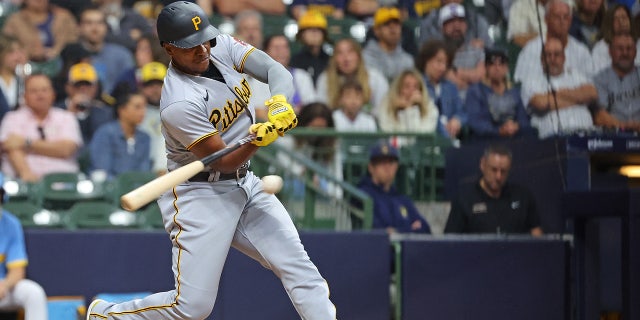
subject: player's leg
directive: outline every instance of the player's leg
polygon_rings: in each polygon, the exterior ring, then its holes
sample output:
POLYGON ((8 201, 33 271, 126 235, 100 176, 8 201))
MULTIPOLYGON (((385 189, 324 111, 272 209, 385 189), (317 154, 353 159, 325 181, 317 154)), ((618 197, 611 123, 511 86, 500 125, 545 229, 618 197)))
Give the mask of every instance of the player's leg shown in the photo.
POLYGON ((236 183, 231 181, 223 187, 205 183, 201 183, 178 187, 177 201, 172 194, 164 195, 159 201, 164 220, 174 221, 170 226, 170 235, 173 245, 173 266, 176 288, 170 291, 151 295, 142 299, 119 304, 99 303, 90 312, 97 315, 93 318, 104 320, 107 314, 109 319, 146 319, 150 320, 165 319, 204 319, 211 313, 216 299, 220 277, 243 205, 246 201, 246 195, 242 189, 228 190, 236 183))
POLYGON ((253 174, 248 174, 243 186, 250 196, 247 206, 238 224, 238 230, 234 238, 233 246, 242 252, 255 259, 275 273, 281 280, 297 311, 303 320, 333 320, 337 317, 335 307, 329 299, 329 291, 327 283, 309 257, 302 244, 296 229, 286 210, 276 197, 261 191, 260 182, 253 174))
POLYGON ((29 279, 23 279, 16 284, 12 291, 7 294, 4 298, 0 300, 0 309, 15 310, 23 308, 25 312, 25 320, 39 320, 48 318, 47 299, 45 292, 39 284, 29 279))

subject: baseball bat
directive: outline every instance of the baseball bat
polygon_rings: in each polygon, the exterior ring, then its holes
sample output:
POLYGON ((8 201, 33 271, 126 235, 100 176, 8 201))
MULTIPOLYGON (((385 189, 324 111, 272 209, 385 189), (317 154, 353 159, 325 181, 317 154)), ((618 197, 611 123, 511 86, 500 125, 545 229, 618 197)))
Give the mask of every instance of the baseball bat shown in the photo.
POLYGON ((237 141, 237 142, 200 159, 192 162, 175 170, 169 172, 127 193, 120 198, 121 206, 128 211, 134 211, 156 199, 162 194, 174 187, 174 186, 187 180, 203 170, 205 166, 236 150, 243 145, 254 140, 255 135, 251 134, 237 141))

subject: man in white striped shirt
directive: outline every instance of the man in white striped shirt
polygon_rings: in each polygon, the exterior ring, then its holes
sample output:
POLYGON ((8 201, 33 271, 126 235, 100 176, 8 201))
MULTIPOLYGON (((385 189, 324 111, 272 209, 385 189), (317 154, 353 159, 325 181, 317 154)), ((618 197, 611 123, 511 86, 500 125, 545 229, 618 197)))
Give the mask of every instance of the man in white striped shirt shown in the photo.
POLYGON ((593 119, 589 108, 598 98, 597 91, 591 80, 575 69, 569 70, 564 68, 565 54, 561 41, 556 38, 548 38, 541 56, 543 70, 546 74, 533 75, 524 79, 522 86, 522 99, 531 115, 531 124, 538 129, 539 138, 545 138, 560 134, 568 134, 573 132, 593 129, 593 119))

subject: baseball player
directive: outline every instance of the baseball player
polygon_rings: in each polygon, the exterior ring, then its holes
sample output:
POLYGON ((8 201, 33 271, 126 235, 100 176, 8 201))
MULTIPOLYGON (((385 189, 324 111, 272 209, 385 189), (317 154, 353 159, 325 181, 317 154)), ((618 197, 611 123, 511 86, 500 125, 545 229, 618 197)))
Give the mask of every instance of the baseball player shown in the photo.
POLYGON ((263 192, 259 179, 248 168, 249 160, 259 147, 267 146, 296 125, 297 119, 286 97, 292 93, 292 78, 285 68, 263 52, 230 36, 222 34, 210 24, 204 12, 198 5, 183 0, 167 5, 157 17, 157 29, 160 41, 171 58, 171 63, 165 78, 160 107, 163 134, 166 141, 168 171, 172 170, 219 150, 252 132, 256 139, 213 163, 203 171, 161 196, 158 201, 166 230, 173 244, 172 266, 175 278, 175 290, 151 295, 143 299, 116 304, 100 300, 93 301, 87 311, 87 319, 204 319, 211 313, 216 299, 221 274, 230 246, 234 247, 274 272, 280 278, 301 319, 335 320, 336 310, 329 298, 329 287, 306 253, 296 229, 284 207, 274 195, 263 192), (252 90, 245 78, 245 73, 268 83, 273 96, 265 102, 268 109, 268 122, 254 124, 255 110, 250 105, 252 90))

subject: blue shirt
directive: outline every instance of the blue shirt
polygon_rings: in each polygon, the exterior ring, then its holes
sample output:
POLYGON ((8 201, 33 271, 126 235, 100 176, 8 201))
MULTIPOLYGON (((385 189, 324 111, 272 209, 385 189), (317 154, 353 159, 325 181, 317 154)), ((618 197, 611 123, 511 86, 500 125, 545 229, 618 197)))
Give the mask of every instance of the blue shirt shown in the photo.
POLYGON ((406 196, 399 193, 396 188, 392 186, 390 190, 386 191, 380 186, 374 184, 370 176, 365 176, 358 185, 360 189, 373 198, 373 229, 379 229, 392 227, 401 233, 431 233, 430 228, 426 220, 422 217, 412 201, 406 196), (422 224, 421 228, 417 230, 412 230, 411 226, 416 220, 420 220, 422 224))
POLYGON ((534 132, 530 124, 529 118, 521 99, 520 90, 515 87, 508 89, 501 95, 496 94, 490 87, 483 83, 476 83, 469 87, 465 101, 465 106, 468 116, 468 125, 471 130, 472 135, 479 137, 492 138, 500 137, 499 130, 506 120, 512 120, 518 123, 519 127, 519 133, 515 136, 522 136, 527 135, 534 136, 534 132))
POLYGON ((3 209, 0 218, 0 279, 4 279, 7 274, 8 267, 13 266, 26 266, 28 261, 25 246, 23 231, 19 220, 14 215, 3 209))
POLYGON ((107 93, 111 93, 122 70, 125 70, 134 67, 134 58, 131 52, 123 46, 112 43, 105 43, 101 51, 96 53, 93 53, 91 57, 92 65, 96 70, 103 88, 103 92, 107 93))
POLYGON ((134 136, 135 143, 128 142, 122 129, 120 123, 116 120, 103 125, 95 132, 90 144, 90 148, 91 164, 90 171, 101 170, 106 171, 109 180, 121 173, 129 171, 151 171, 150 146, 150 136, 139 129, 136 129, 134 136))
MULTIPOLYGON (((433 97, 438 108, 441 119, 445 119, 447 121, 453 117, 458 118, 464 128, 468 118, 457 88, 453 83, 448 80, 444 79, 439 83, 440 87, 440 95, 436 95, 435 85, 430 82, 427 76, 425 76, 424 80, 431 97, 433 97)), ((437 130, 442 136, 450 137, 444 126, 443 121, 439 121, 437 130)))

